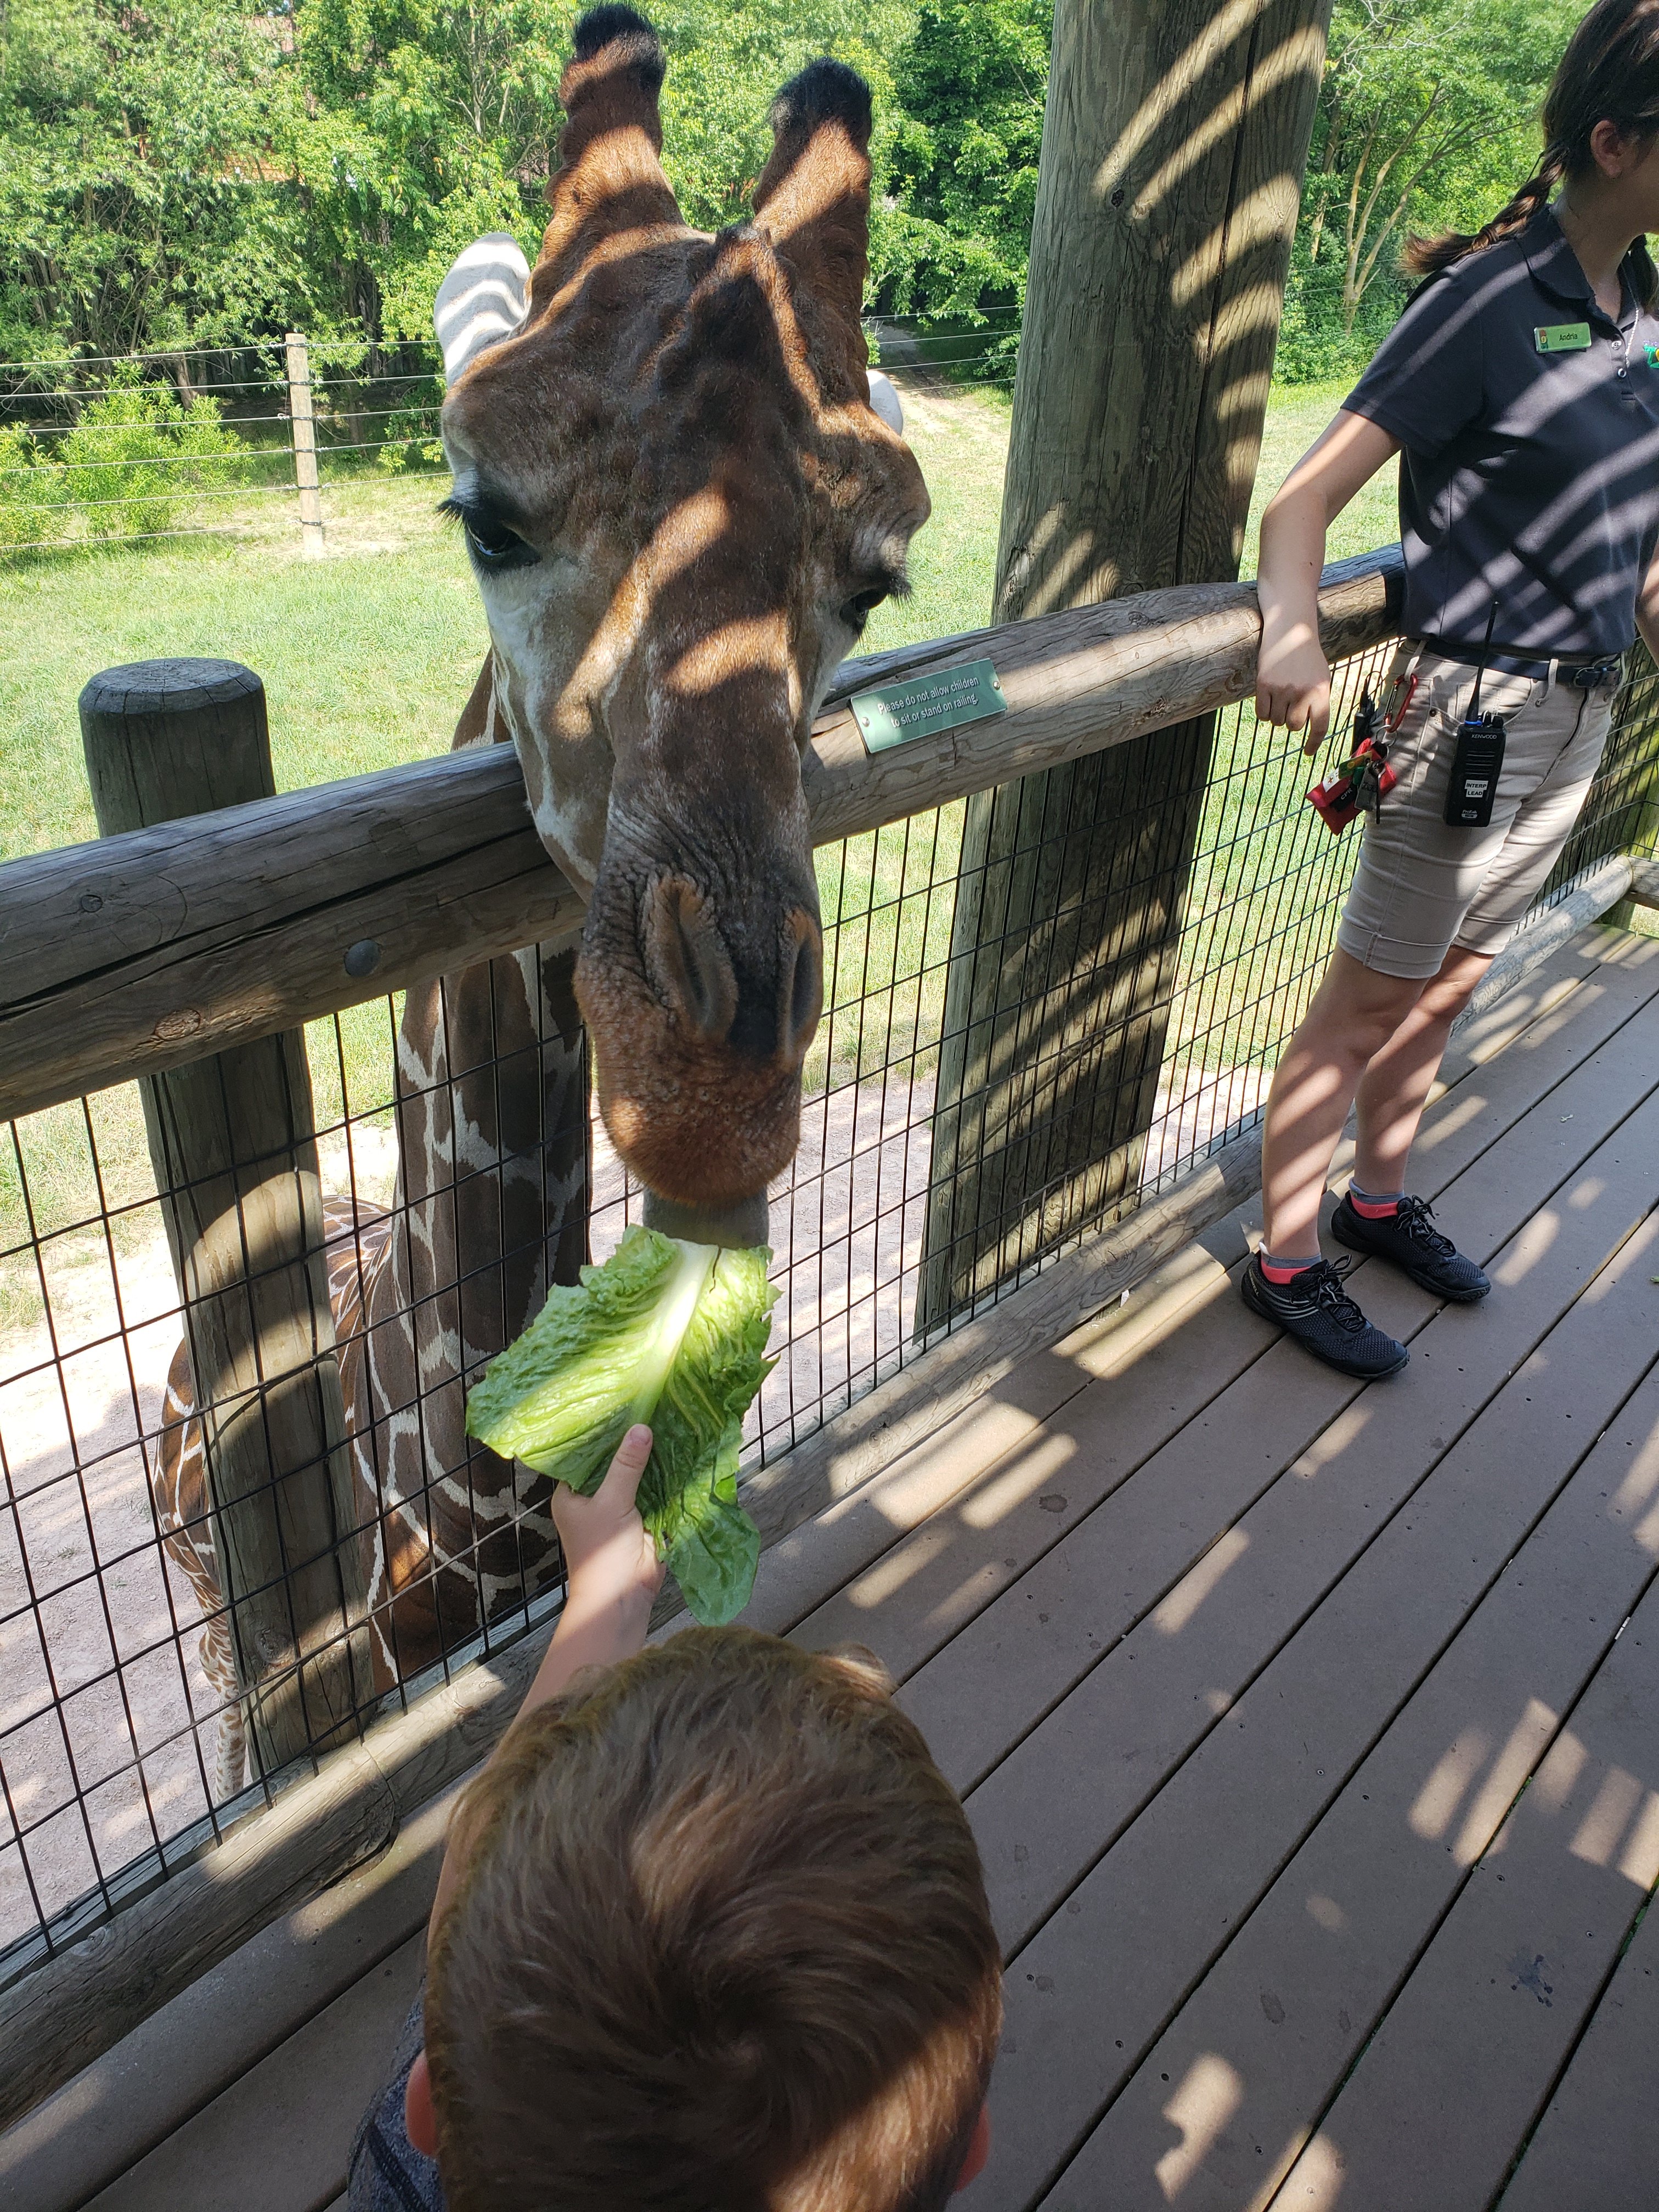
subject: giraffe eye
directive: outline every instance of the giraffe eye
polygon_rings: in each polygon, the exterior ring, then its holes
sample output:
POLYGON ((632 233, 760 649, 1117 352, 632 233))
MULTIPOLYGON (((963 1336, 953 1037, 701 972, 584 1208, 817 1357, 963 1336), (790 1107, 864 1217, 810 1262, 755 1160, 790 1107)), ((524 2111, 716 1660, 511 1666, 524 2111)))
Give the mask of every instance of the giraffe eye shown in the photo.
POLYGON ((861 629, 872 611, 890 596, 890 588, 885 586, 874 586, 855 594, 842 605, 841 611, 842 620, 851 628, 861 629))
POLYGON ((536 564, 540 557, 535 549, 486 508, 457 499, 446 501, 442 510, 461 523, 471 556, 478 568, 495 573, 536 564))

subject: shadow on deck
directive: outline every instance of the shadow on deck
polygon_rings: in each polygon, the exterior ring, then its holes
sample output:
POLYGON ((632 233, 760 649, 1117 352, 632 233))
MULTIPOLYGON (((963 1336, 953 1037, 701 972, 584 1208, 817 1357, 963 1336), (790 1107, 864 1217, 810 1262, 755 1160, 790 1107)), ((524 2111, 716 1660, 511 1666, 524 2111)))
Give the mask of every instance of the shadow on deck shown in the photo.
MULTIPOLYGON (((1484 1305, 1448 1309, 1376 1263, 1358 1270, 1367 1311, 1413 1348, 1403 1376, 1366 1389, 1320 1369, 1242 1307, 1232 1284, 1252 1231, 1249 1210, 1224 1221, 1113 1310, 1024 1364, 975 1407, 769 1553, 750 1619, 817 1645, 855 1639, 878 1651, 971 1810, 1008 1956, 1008 2029, 994 2087, 994 2153, 964 2212, 1650 2212, 1659 2199, 1659 1914, 1643 1918, 1659 1865, 1659 941, 1591 930, 1479 1024, 1425 1122, 1417 1183, 1496 1285, 1484 1305)), ((322 2212, 343 2185, 343 2150, 412 1990, 444 1808, 437 1806, 383 1862, 265 1933, 46 2104, 0 2145, 0 2194, 34 2211, 322 2212)))

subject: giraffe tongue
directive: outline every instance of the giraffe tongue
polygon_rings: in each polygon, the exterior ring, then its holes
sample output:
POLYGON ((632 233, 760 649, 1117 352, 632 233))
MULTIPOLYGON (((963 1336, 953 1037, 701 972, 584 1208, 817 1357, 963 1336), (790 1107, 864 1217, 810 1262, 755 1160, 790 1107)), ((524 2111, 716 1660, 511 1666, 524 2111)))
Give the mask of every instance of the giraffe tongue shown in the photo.
POLYGON ((769 1218, 767 1196, 763 1191, 730 1207, 717 1208, 681 1204, 647 1190, 644 1198, 643 1224, 650 1229, 684 1242, 742 1250, 761 1246, 768 1243, 769 1218))

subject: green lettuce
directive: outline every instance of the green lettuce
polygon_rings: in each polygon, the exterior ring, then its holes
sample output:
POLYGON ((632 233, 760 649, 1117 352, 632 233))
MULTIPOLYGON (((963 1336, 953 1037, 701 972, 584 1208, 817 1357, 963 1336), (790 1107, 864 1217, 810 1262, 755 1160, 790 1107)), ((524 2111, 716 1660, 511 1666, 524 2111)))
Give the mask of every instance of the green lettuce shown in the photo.
POLYGON ((654 1443, 638 1493, 641 1516, 696 1619, 707 1625, 727 1622, 748 1602, 758 1563, 758 1530, 738 1501, 737 1471, 744 1416, 775 1362, 764 1357, 776 1291, 768 1279, 769 1249, 719 1250, 630 1227, 609 1261, 583 1268, 579 1286, 556 1286, 532 1326, 490 1364, 467 1399, 467 1431, 489 1449, 586 1493, 597 1487, 623 1435, 635 1420, 651 1424, 654 1443))

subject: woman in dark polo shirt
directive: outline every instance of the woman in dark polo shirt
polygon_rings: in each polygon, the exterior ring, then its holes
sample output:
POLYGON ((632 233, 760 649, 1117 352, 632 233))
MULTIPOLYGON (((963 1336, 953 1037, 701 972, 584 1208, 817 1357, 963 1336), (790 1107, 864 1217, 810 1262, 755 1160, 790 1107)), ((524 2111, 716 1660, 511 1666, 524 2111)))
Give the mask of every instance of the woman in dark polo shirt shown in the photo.
POLYGON ((1264 1241, 1240 1284, 1245 1301, 1343 1372, 1375 1378, 1405 1366, 1407 1348, 1367 1321, 1318 1247, 1318 1212, 1339 1133, 1358 1099, 1354 1176, 1331 1224, 1342 1244, 1390 1261, 1441 1297, 1471 1302, 1490 1285, 1407 1190, 1408 1153, 1452 1024, 1557 859, 1599 763, 1624 654, 1638 629, 1659 653, 1659 285, 1644 234, 1659 228, 1659 0, 1599 0, 1573 36, 1543 106, 1546 150, 1537 173, 1481 233, 1413 243, 1407 264, 1425 282, 1335 420, 1288 477, 1262 518, 1258 579, 1263 622, 1256 706, 1261 718, 1306 731, 1310 754, 1328 734, 1330 674, 1318 641, 1316 597, 1328 522, 1396 453, 1407 578, 1403 642, 1386 699, 1397 783, 1370 817, 1330 968, 1275 1073, 1264 1131, 1264 1241), (1489 618, 1495 626, 1480 705, 1507 718, 1507 749, 1489 827, 1449 828, 1443 819, 1457 726, 1467 710, 1489 618))

